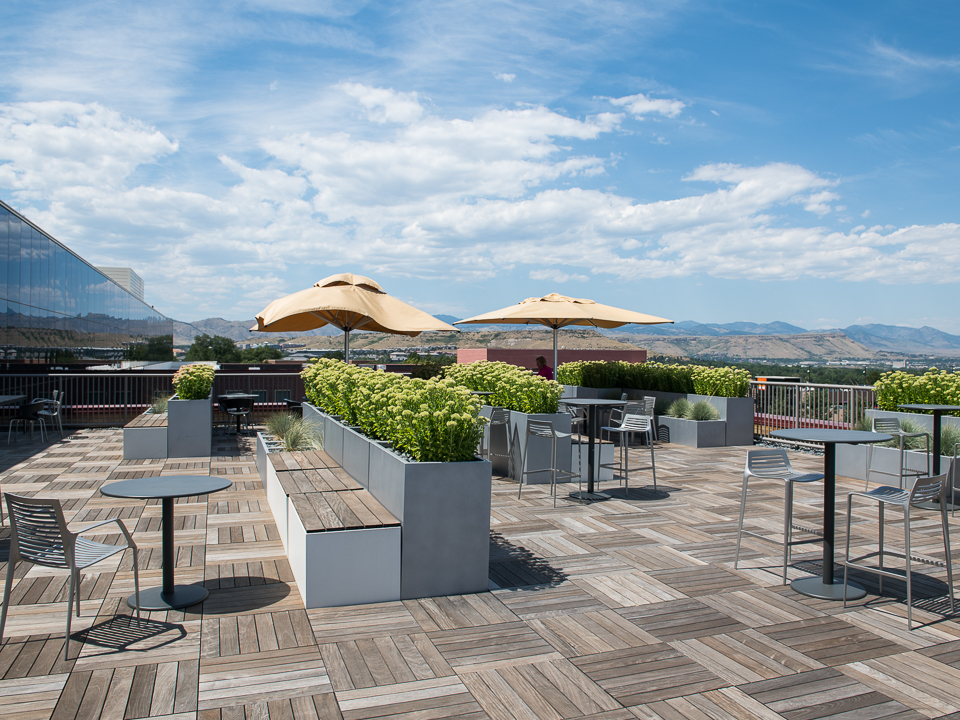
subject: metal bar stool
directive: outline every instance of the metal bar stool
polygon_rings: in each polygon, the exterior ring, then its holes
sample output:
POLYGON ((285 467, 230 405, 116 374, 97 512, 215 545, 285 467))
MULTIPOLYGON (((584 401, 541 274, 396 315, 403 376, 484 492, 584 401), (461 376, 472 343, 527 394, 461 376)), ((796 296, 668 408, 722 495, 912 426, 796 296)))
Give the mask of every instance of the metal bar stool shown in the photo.
POLYGON ((611 434, 618 433, 620 437, 619 446, 619 453, 617 462, 607 463, 601 463, 599 467, 616 469, 627 491, 629 490, 629 460, 630 438, 632 434, 639 433, 647 436, 651 457, 651 466, 647 467, 637 467, 632 469, 637 470, 651 469, 655 491, 657 487, 655 465, 654 446, 650 435, 653 423, 653 418, 649 416, 630 414, 624 416, 618 426, 601 428, 611 434))
POLYGON ((899 487, 904 489, 904 477, 908 475, 916 477, 931 475, 930 434, 925 432, 908 433, 902 429, 898 418, 892 417, 880 417, 874 416, 872 423, 872 431, 892 435, 899 438, 899 473, 891 473, 887 471, 872 468, 874 449, 874 444, 867 445, 867 460, 865 490, 869 488, 870 472, 898 477, 899 487), (926 437, 926 453, 927 459, 926 470, 913 470, 904 467, 906 447, 906 438, 926 437))
POLYGON ((519 460, 519 467, 515 472, 519 484, 518 491, 518 500, 521 495, 525 477, 529 475, 550 472, 551 493, 553 497, 553 504, 556 508, 556 488, 558 479, 564 481, 577 477, 579 482, 582 476, 580 472, 575 473, 557 468, 557 440, 572 437, 570 433, 557 432, 549 421, 541 421, 528 419, 526 433, 522 453, 519 460), (551 443, 549 467, 525 469, 525 465, 529 459, 529 452, 530 440, 531 436, 540 438, 549 439, 551 443))
POLYGON ((946 510, 946 489, 948 474, 944 473, 938 476, 917 478, 912 490, 883 486, 867 491, 848 493, 846 550, 844 561, 844 591, 847 584, 849 567, 879 575, 879 588, 882 593, 882 578, 887 577, 901 579, 902 575, 884 569, 884 556, 895 557, 905 560, 908 630, 912 630, 912 561, 947 568, 951 614, 954 610, 954 596, 952 562, 949 540, 949 528, 946 510), (946 562, 917 556, 911 553, 910 533, 911 529, 911 509, 923 509, 920 504, 938 500, 946 562), (850 559, 850 530, 854 497, 866 498, 878 502, 879 534, 879 550, 850 559), (884 547, 884 509, 888 504, 902 509, 904 516, 904 552, 889 550, 884 547), (875 568, 861 564, 862 561, 873 557, 879 557, 879 567, 875 568))
POLYGON ((742 534, 747 534, 768 542, 778 542, 776 540, 743 528, 749 477, 768 480, 782 480, 784 484, 783 565, 782 578, 785 585, 787 577, 787 569, 790 563, 791 550, 794 545, 822 542, 822 533, 817 530, 793 524, 793 492, 795 483, 806 483, 822 481, 824 477, 822 473, 801 473, 792 468, 785 449, 780 448, 748 450, 743 476, 735 561, 735 569, 738 566, 742 534), (809 539, 793 540, 793 530, 821 536, 809 539))

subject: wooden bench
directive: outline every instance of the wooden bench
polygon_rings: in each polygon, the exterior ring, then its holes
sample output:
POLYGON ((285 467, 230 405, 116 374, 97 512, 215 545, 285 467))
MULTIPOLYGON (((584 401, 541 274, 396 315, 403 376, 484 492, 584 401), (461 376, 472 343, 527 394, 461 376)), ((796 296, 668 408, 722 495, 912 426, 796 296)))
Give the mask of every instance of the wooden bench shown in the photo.
POLYGON ((167 423, 168 417, 167 413, 143 413, 126 424, 123 429, 123 456, 124 460, 137 459, 165 459, 168 455, 167 434, 168 430, 167 423))
POLYGON ((399 600, 401 522, 323 451, 266 453, 261 471, 268 500, 306 608, 325 607, 399 600))

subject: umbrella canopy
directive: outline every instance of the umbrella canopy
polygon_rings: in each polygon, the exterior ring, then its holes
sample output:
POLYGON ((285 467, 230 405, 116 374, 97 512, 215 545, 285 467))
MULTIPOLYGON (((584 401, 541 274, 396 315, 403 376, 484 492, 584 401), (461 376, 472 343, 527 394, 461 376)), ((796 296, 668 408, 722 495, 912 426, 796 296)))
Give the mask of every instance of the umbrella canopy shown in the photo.
POLYGON ((570 325, 591 326, 610 329, 627 324, 661 324, 674 322, 667 319, 601 304, 588 299, 572 298, 553 293, 539 298, 529 298, 509 307, 457 321, 453 324, 539 324, 554 329, 554 372, 557 367, 557 334, 559 329, 570 325))
POLYGON ((349 333, 356 329, 414 336, 426 331, 460 331, 454 327, 385 293, 379 285, 369 278, 349 273, 341 273, 323 279, 312 287, 275 300, 256 316, 257 324, 251 331, 272 332, 303 332, 331 324, 345 332, 345 360, 349 363, 349 333))

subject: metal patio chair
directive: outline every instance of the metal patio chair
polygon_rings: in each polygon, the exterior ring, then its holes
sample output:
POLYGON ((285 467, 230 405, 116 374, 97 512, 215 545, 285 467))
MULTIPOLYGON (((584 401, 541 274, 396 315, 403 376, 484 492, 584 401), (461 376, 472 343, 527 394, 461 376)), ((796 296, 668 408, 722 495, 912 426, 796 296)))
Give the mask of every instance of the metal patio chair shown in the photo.
POLYGON ((528 475, 549 472, 551 478, 550 482, 554 508, 556 505, 557 492, 556 488, 558 480, 562 481, 571 480, 575 477, 580 481, 582 476, 581 472, 576 473, 559 469, 557 465, 557 441, 566 438, 572 438, 572 433, 557 432, 550 421, 541 421, 528 419, 523 449, 516 475, 518 482, 518 500, 521 495, 525 477, 528 475), (551 444, 549 467, 543 467, 524 469, 529 459, 530 437, 549 439, 551 444))
POLYGON ((931 471, 930 434, 925 432, 908 433, 902 429, 898 417, 880 417, 874 416, 872 423, 873 432, 888 434, 899 439, 899 473, 892 473, 882 470, 873 469, 874 444, 867 444, 867 458, 865 490, 869 488, 871 472, 898 477, 899 488, 903 488, 905 476, 919 477, 924 475, 929 476, 931 471), (914 470, 904 467, 906 448, 906 439, 915 437, 926 437, 926 453, 927 457, 926 470, 914 470))
MULTIPOLYGON (((68 530, 60 500, 23 497, 7 493, 3 496, 7 505, 11 528, 11 541, 0 622, 0 643, 2 639, 10 599, 15 565, 23 561, 46 567, 70 570, 64 659, 69 660, 70 633, 73 605, 76 597, 76 615, 80 618, 80 571, 129 548, 133 550, 133 561, 136 603, 139 609, 138 549, 130 533, 118 517, 98 522, 75 533, 68 530), (79 535, 110 523, 116 523, 126 540, 126 545, 109 545, 89 540, 79 535)), ((138 608, 137 617, 139 623, 140 613, 138 608)))

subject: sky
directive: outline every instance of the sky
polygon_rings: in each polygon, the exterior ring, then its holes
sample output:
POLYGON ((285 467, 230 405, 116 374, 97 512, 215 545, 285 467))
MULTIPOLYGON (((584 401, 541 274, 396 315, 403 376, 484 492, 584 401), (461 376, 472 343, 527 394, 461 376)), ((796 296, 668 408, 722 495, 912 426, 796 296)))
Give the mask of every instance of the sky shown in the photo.
POLYGON ((0 198, 93 264, 130 266, 145 279, 147 302, 175 320, 249 319, 271 301, 340 271, 371 276, 388 292, 430 313, 467 317, 554 291, 678 320, 786 322, 813 330, 867 323, 933 327, 960 335, 960 45, 960 4, 953 2, 783 2, 645 0, 447 1, 280 0, 221 3, 49 2, 5 1, 0 38, 0 198))

